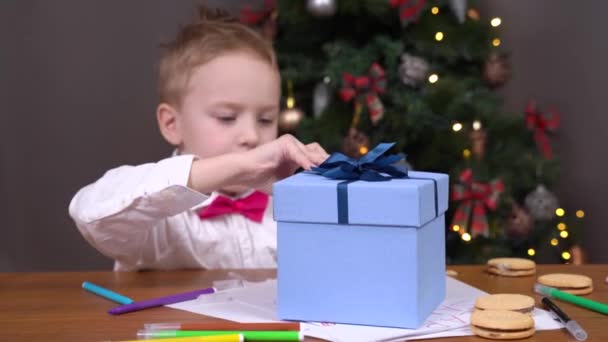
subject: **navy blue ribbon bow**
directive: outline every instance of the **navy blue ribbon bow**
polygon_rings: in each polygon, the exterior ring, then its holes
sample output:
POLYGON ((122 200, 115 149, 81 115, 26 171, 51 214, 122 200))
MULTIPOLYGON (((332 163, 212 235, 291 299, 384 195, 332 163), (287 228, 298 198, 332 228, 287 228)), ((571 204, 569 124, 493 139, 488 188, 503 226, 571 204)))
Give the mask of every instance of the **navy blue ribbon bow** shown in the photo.
POLYGON ((325 177, 335 179, 373 181, 387 181, 393 178, 407 178, 407 168, 401 169, 391 165, 405 158, 404 154, 388 155, 384 155, 395 143, 381 143, 374 148, 362 157, 358 159, 351 158, 341 153, 334 153, 319 166, 311 169, 316 172, 325 177))
POLYGON ((337 184, 338 223, 343 224, 348 224, 348 194, 347 187, 349 183, 359 180, 368 181, 387 181, 394 178, 408 178, 407 168, 397 168, 393 164, 405 158, 404 154, 388 155, 384 155, 395 143, 381 143, 359 159, 350 158, 340 153, 334 153, 319 166, 312 168, 312 171, 328 178, 346 180, 337 184))

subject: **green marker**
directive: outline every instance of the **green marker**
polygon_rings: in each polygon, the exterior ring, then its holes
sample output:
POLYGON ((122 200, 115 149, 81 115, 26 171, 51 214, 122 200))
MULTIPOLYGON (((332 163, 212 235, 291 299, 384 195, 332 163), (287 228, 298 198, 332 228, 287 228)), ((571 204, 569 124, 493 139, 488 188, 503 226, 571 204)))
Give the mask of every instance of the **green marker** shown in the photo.
POLYGON ((608 305, 585 298, 561 291, 555 288, 543 285, 536 283, 534 287, 535 292, 544 295, 571 303, 603 314, 608 314, 608 305))
POLYGON ((303 335, 297 331, 197 331, 175 330, 168 330, 164 331, 154 330, 140 330, 137 334, 138 339, 151 339, 174 338, 187 337, 206 336, 210 336, 232 334, 243 334, 246 341, 266 341, 289 342, 303 341, 303 335))

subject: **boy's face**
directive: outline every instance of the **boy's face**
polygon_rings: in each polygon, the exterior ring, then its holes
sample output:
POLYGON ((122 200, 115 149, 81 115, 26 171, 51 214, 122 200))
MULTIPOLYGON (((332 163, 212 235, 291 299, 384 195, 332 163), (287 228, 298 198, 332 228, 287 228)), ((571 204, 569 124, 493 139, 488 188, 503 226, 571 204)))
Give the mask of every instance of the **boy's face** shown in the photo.
MULTIPOLYGON (((189 87, 175 116, 176 131, 180 140, 171 142, 180 146, 182 154, 193 154, 203 158, 212 157, 228 153, 247 151, 277 138, 277 130, 280 93, 280 80, 278 72, 267 62, 251 53, 243 52, 235 52, 222 55, 196 69, 191 76, 189 87)), ((229 189, 228 192, 239 192, 244 189, 229 189)))
POLYGON ((195 70, 190 80, 188 92, 183 99, 180 112, 183 153, 191 153, 206 158, 232 152, 243 152, 277 138, 277 129, 280 93, 280 84, 278 72, 268 63, 250 53, 236 52, 217 57, 195 70))

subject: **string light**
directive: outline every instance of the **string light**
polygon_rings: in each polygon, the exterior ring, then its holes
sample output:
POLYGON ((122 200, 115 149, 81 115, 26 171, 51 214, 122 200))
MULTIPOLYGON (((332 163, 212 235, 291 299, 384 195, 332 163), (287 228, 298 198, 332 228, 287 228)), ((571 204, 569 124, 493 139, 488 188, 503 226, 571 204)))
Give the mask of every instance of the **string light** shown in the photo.
POLYGON ((360 154, 363 155, 367 154, 368 150, 368 147, 366 146, 360 146, 359 151, 360 154))
POLYGON ((552 240, 551 238, 550 244, 553 246, 557 246, 559 241, 557 240, 559 239, 554 238, 552 240))
POLYGON ((501 18, 497 17, 493 18, 490 22, 491 26, 493 27, 497 27, 501 25, 501 18))
POLYGON ((555 214, 559 217, 563 217, 565 214, 565 210, 562 208, 558 208, 555 210, 555 214))
POLYGON ((435 39, 438 41, 442 41, 444 37, 444 34, 441 32, 437 32, 435 35, 435 39))
POLYGON ((585 214, 583 210, 577 210, 576 213, 576 217, 578 218, 582 218, 586 215, 585 214))
POLYGON ((461 130, 462 128, 462 124, 458 122, 457 122, 453 124, 452 128, 454 132, 457 132, 461 130))
POLYGON ((560 232, 560 237, 565 238, 567 238, 569 234, 568 231, 565 230, 560 232))
POLYGON ((295 99, 292 97, 288 97, 286 100, 286 105, 288 109, 292 109, 294 107, 295 103, 295 99))
POLYGON ((290 80, 288 80, 288 92, 286 101, 286 105, 287 109, 293 109, 295 105, 295 98, 293 94, 293 82, 290 80))
POLYGON ((466 242, 469 242, 471 239, 471 237, 469 233, 466 233, 462 234, 461 238, 466 242))
POLYGON ((482 125, 480 121, 479 120, 475 120, 472 125, 473 129, 476 131, 481 129, 482 125))
POLYGON ((557 229, 561 231, 565 230, 567 227, 565 223, 561 222, 557 224, 557 229))
POLYGON ((452 229, 454 232, 459 232, 460 230, 460 226, 458 225, 454 225, 453 224, 452 229))
POLYGON ((535 250, 533 248, 529 248, 527 252, 529 256, 534 256, 535 254, 535 250))
POLYGON ((437 6, 433 6, 435 7, 432 7, 431 12, 433 15, 437 15, 439 12, 439 8, 437 6))
POLYGON ((463 152, 463 157, 466 159, 470 158, 471 154, 471 151, 468 149, 464 149, 463 152))
POLYGON ((431 74, 428 79, 428 81, 432 84, 436 83, 437 82, 439 78, 437 74, 431 74))
POLYGON ((498 47, 501 43, 500 39, 498 38, 496 38, 492 40, 492 45, 496 47, 498 47))
POLYGON ((561 253, 561 255, 564 260, 569 260, 571 258, 571 254, 569 252, 565 251, 561 253))

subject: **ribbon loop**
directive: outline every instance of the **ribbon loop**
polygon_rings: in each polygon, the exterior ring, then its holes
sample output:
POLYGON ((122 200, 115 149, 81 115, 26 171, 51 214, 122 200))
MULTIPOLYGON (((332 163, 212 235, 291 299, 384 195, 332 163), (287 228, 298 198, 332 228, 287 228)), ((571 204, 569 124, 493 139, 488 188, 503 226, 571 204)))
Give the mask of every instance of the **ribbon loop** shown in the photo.
POLYGON ((370 68, 368 75, 360 76, 354 76, 348 73, 343 73, 342 77, 343 85, 339 93, 342 100, 349 103, 354 97, 358 104, 367 104, 370 115, 370 118, 374 124, 381 119, 384 113, 384 107, 378 96, 386 91, 386 78, 384 69, 377 63, 373 63, 370 68))
POLYGON ((423 179, 433 181, 434 191, 435 217, 438 217, 438 211, 437 180, 430 178, 417 178, 409 177, 407 168, 398 167, 393 164, 405 158, 405 154, 400 154, 386 155, 387 152, 395 143, 381 143, 359 159, 351 158, 340 153, 334 153, 324 162, 318 167, 312 168, 312 171, 328 178, 341 180, 345 180, 337 184, 337 195, 338 223, 343 224, 348 224, 348 184, 355 181, 368 181, 372 182, 383 181, 388 181, 395 178, 400 178, 423 179))
POLYGON ((452 200, 461 202, 454 214, 452 221, 452 226, 458 225, 463 231, 467 231, 467 225, 472 214, 471 225, 471 232, 473 236, 482 235, 487 237, 489 234, 489 227, 486 216, 486 207, 493 211, 497 209, 499 196, 504 190, 504 185, 500 179, 494 180, 487 184, 474 181, 473 173, 471 169, 466 169, 459 175, 460 184, 453 185, 452 200))
POLYGON ((399 7, 399 15, 402 25, 405 26, 412 22, 416 22, 419 18, 426 4, 426 0, 390 0, 389 3, 391 7, 399 7))
POLYGON ((392 155, 384 155, 395 143, 381 143, 359 159, 351 158, 341 153, 334 153, 318 167, 314 167, 312 170, 325 177, 334 179, 351 180, 378 181, 387 181, 393 178, 403 178, 407 177, 407 169, 401 169, 391 165, 406 157, 402 154, 392 155))
POLYGON ((241 9, 240 18, 239 17, 240 22, 245 24, 252 25, 257 25, 269 18, 271 18, 276 9, 276 0, 265 0, 264 5, 262 9, 257 11, 253 10, 248 6, 241 9))
POLYGON ((551 109, 544 113, 539 110, 534 101, 530 101, 527 105, 525 112, 526 116, 526 123, 528 128, 534 132, 534 138, 545 159, 551 159, 553 156, 552 150, 548 136, 548 132, 553 132, 558 128, 560 116, 556 111, 551 109))

